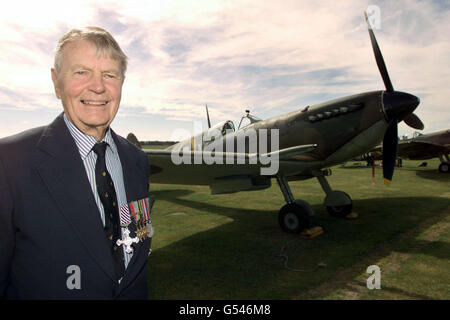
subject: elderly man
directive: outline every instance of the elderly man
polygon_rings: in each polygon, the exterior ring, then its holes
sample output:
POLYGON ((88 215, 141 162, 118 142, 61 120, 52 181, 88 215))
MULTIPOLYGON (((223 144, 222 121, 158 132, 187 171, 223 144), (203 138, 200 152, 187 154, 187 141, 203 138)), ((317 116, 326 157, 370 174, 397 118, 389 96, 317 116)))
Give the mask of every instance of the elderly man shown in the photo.
POLYGON ((148 195, 149 164, 146 155, 125 139, 115 134, 110 125, 118 111, 127 63, 127 58, 111 35, 101 28, 89 27, 81 30, 72 30, 63 36, 59 41, 51 74, 57 98, 61 100, 64 111, 48 126, 36 128, 0 140, 0 298, 16 299, 147 299, 146 265, 151 239, 146 233, 145 224, 149 222, 148 195), (136 215, 131 215, 133 204, 141 209, 140 224, 135 223, 136 215))

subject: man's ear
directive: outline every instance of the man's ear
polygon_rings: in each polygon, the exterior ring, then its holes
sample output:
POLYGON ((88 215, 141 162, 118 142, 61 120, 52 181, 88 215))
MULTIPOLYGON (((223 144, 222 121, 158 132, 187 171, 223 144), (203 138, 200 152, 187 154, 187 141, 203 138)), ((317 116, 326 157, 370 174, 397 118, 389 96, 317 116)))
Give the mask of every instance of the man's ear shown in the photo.
POLYGON ((56 71, 54 68, 51 68, 51 75, 54 86, 55 93, 58 99, 61 99, 60 89, 58 83, 56 71))

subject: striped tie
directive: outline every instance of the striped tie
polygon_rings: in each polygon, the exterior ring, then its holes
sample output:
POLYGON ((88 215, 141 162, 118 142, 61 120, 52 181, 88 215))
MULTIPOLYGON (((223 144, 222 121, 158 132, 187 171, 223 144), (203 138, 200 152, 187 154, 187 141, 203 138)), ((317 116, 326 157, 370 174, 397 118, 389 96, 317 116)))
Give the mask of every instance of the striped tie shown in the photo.
POLYGON ((119 216, 116 193, 112 179, 107 169, 105 159, 105 155, 107 144, 106 142, 101 142, 94 145, 93 150, 97 155, 97 159, 95 169, 96 182, 98 194, 103 205, 105 216, 105 221, 104 230, 109 243, 114 261, 114 265, 117 277, 118 280, 123 276, 124 270, 124 260, 123 251, 116 245, 116 241, 120 238, 120 227, 119 216))

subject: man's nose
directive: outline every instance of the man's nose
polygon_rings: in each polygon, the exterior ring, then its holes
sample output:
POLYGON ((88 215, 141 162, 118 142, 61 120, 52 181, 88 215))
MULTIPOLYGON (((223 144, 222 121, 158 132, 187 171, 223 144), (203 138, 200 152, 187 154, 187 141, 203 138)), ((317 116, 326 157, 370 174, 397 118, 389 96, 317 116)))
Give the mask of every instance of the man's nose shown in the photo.
POLYGON ((94 73, 91 78, 90 80, 89 87, 90 90, 96 93, 103 93, 105 90, 103 75, 101 74, 94 73))

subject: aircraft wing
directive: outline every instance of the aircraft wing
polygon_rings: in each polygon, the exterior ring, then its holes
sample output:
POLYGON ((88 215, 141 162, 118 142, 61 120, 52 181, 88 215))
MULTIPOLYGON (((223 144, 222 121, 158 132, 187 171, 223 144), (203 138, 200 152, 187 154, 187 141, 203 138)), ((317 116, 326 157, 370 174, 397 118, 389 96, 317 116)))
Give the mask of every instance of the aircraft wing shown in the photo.
MULTIPOLYGON (((398 144, 398 150, 397 155, 398 157, 413 160, 422 160, 429 159, 437 157, 441 154, 445 154, 449 153, 450 149, 450 145, 442 145, 427 141, 407 140, 403 141, 401 140, 398 144)), ((382 146, 380 145, 370 150, 370 155, 372 156, 377 160, 382 160, 382 146)), ((364 156, 358 158, 359 161, 365 159, 365 154, 364 156)))
POLYGON ((273 152, 264 155, 267 156, 276 156, 278 155, 279 160, 293 160, 296 155, 298 155, 309 152, 317 148, 317 144, 309 144, 305 145, 297 146, 286 148, 273 152))
MULTIPOLYGON (((202 158, 207 156, 216 157, 216 158, 221 157, 224 161, 228 158, 249 160, 258 157, 259 154, 255 153, 244 153, 228 152, 188 151, 180 151, 180 158, 184 155, 193 158, 202 158)), ((317 148, 317 144, 309 144, 305 145, 297 146, 286 148, 272 152, 262 154, 259 156, 266 157, 278 157, 279 160, 290 160, 293 156, 305 153, 313 150, 317 148)), ((173 149, 169 150, 153 149, 142 149, 149 157, 156 156, 165 156, 172 157, 174 152, 177 153, 173 149)))
POLYGON ((318 146, 315 144, 311 144, 287 148, 265 154, 226 152, 190 151, 158 150, 159 149, 141 149, 146 153, 149 158, 150 166, 150 183, 156 183, 198 185, 209 185, 212 193, 228 193, 240 191, 263 189, 269 187, 271 184, 269 175, 261 175, 261 169, 270 166, 267 162, 263 164, 257 159, 262 158, 273 160, 277 160, 281 162, 290 160, 297 155, 314 150, 318 146))
POLYGON ((441 154, 449 152, 449 146, 446 146, 425 141, 400 141, 398 145, 398 156, 403 158, 407 158, 413 160, 421 160, 433 158, 437 157, 441 154))

